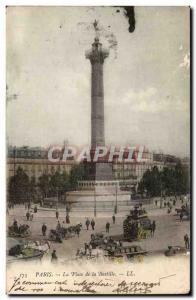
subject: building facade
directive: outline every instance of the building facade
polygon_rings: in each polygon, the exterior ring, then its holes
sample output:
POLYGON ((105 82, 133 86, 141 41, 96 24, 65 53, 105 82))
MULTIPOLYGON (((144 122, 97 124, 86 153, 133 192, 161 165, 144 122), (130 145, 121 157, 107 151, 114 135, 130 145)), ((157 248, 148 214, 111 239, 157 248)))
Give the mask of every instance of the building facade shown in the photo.
POLYGON ((44 174, 52 175, 57 171, 61 173, 66 172, 68 175, 76 161, 71 160, 55 162, 51 162, 47 157, 47 149, 36 147, 37 148, 25 147, 18 147, 20 148, 12 147, 8 147, 7 164, 7 179, 15 175, 18 168, 22 168, 29 177, 30 178, 34 177, 37 183, 40 176, 44 174))
MULTIPOLYGON (((75 164, 77 163, 73 160, 69 160, 65 161, 59 160, 59 162, 51 162, 47 157, 47 149, 38 147, 13 147, 9 146, 7 156, 7 179, 15 175, 18 168, 22 168, 29 177, 30 178, 34 177, 38 181, 39 177, 43 174, 47 174, 52 175, 57 171, 61 173, 65 171, 68 175, 75 164)), ((180 160, 174 156, 161 154, 153 154, 146 150, 145 155, 146 161, 137 161, 125 162, 124 159, 121 163, 115 158, 112 165, 113 178, 126 185, 137 185, 142 178, 144 173, 149 169, 149 170, 156 166, 161 171, 165 167, 174 168, 175 166, 180 160)), ((189 160, 185 159, 181 161, 184 166, 189 165, 189 160)), ((85 182, 79 182, 79 188, 85 187, 85 182)), ((89 181, 89 185, 91 184, 89 181)))

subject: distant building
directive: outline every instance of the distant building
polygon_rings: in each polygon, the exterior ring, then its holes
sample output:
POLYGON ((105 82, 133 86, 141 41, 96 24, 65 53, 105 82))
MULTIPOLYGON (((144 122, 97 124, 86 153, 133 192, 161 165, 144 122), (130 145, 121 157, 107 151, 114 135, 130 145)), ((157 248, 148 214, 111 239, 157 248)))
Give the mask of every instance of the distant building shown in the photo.
POLYGON ((8 158, 12 158, 35 159, 46 159, 47 157, 47 149, 39 147, 27 147, 29 146, 17 147, 9 146, 8 149, 8 158))
POLYGON ((188 157, 184 157, 186 158, 181 159, 182 166, 186 169, 190 169, 190 158, 188 157))
MULTIPOLYGON (((116 179, 121 180, 126 184, 133 187, 133 186, 137 186, 146 171, 151 169, 156 166, 160 172, 161 171, 162 171, 164 167, 173 168, 177 165, 176 164, 180 161, 180 159, 172 155, 168 155, 157 153, 151 153, 147 150, 146 150, 142 158, 146 158, 146 161, 136 162, 138 161, 128 162, 123 161, 121 162, 115 161, 113 164, 113 172, 115 176, 116 179)), ((189 165, 187 161, 187 160, 183 163, 189 165)))
POLYGON ((47 149, 36 147, 33 148, 29 147, 8 147, 7 160, 7 179, 14 175, 19 167, 22 168, 29 177, 30 178, 35 177, 36 181, 38 181, 38 178, 43 174, 47 174, 51 175, 58 171, 62 173, 65 171, 68 175, 75 164, 73 160, 64 161, 54 162, 49 161, 47 157, 47 149))
MULTIPOLYGON (((47 149, 39 147, 15 147, 9 146, 7 152, 7 178, 9 178, 15 174, 18 167, 22 168, 27 174, 30 178, 35 177, 36 181, 38 181, 38 178, 43 174, 49 174, 51 175, 58 171, 62 173, 65 171, 68 175, 72 168, 76 163, 74 160, 69 160, 65 161, 53 162, 49 161, 47 157, 47 149)), ((171 155, 167 155, 160 153, 152 153, 146 149, 142 156, 146 161, 137 162, 139 161, 125 162, 124 159, 121 163, 115 158, 112 164, 112 168, 113 176, 114 180, 118 180, 122 184, 129 186, 136 186, 142 178, 144 173, 149 169, 149 170, 156 166, 161 171, 165 167, 174 168, 176 164, 181 160, 176 157, 171 155)), ((190 164, 189 158, 185 158, 180 161, 184 166, 188 168, 190 164)), ((80 188, 85 186, 84 182, 79 182, 80 188)))
POLYGON ((160 153, 153 153, 153 161, 162 162, 164 162, 166 164, 177 164, 180 160, 179 158, 173 155, 160 153))

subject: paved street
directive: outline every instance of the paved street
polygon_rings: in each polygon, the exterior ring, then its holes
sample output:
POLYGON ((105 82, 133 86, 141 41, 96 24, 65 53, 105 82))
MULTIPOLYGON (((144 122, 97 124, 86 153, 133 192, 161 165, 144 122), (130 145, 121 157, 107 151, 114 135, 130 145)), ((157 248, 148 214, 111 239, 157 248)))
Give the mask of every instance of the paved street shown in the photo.
MULTIPOLYGON (((171 214, 168 214, 166 208, 161 208, 151 207, 149 211, 147 206, 146 208, 150 219, 156 221, 156 229, 154 237, 151 237, 142 241, 132 242, 132 244, 136 244, 149 251, 155 251, 166 249, 168 245, 175 245, 184 246, 184 240, 183 238, 186 233, 190 234, 190 221, 185 220, 180 223, 179 217, 175 216, 174 208, 171 214)), ((57 222, 54 210, 39 210, 34 216, 33 221, 26 221, 26 212, 24 206, 16 206, 15 208, 10 210, 7 222, 7 227, 13 223, 14 217, 18 222, 18 224, 28 223, 32 233, 30 239, 37 240, 43 240, 41 229, 43 222, 48 226, 47 235, 51 229, 56 229, 57 222)), ((58 258, 67 258, 74 257, 77 249, 84 246, 84 242, 90 242, 90 237, 93 232, 91 228, 87 231, 85 227, 85 217, 75 214, 70 214, 70 225, 75 225, 81 222, 83 227, 79 237, 75 236, 66 240, 62 243, 51 242, 50 252, 54 249, 56 249, 58 258)), ((111 229, 109 235, 120 235, 123 231, 123 221, 126 214, 116 214, 116 223, 112 225, 112 214, 104 217, 99 215, 95 218, 95 232, 103 232, 105 235, 105 225, 108 220, 111 225, 111 229)), ((60 211, 59 221, 62 223, 65 219, 65 212, 60 211)), ((175 207, 179 208, 182 204, 178 201, 175 207)), ((93 216, 85 215, 91 220, 93 216)))

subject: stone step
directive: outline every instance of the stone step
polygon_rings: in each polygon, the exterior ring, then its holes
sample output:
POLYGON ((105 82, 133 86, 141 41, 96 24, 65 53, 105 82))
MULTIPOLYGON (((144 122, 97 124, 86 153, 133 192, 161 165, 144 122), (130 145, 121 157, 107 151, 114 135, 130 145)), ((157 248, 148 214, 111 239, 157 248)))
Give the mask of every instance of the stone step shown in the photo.
MULTIPOLYGON (((94 207, 95 203, 91 202, 87 203, 76 203, 70 206, 73 208, 76 207, 80 208, 93 207, 94 207)), ((113 207, 117 204, 114 202, 113 204, 112 202, 108 203, 98 203, 97 201, 96 206, 99 207, 113 207)), ((118 206, 129 206, 129 207, 134 204, 130 203, 124 202, 126 203, 117 203, 118 206)))
MULTIPOLYGON (((82 212, 86 211, 89 212, 87 211, 91 212, 94 211, 94 207, 87 207, 83 208, 76 207, 72 208, 71 212, 82 212)), ((114 211, 114 207, 96 207, 96 211, 99 212, 112 212, 114 211)), ((118 211, 125 211, 129 212, 131 207, 129 206, 120 207, 122 206, 118 207, 118 211)))

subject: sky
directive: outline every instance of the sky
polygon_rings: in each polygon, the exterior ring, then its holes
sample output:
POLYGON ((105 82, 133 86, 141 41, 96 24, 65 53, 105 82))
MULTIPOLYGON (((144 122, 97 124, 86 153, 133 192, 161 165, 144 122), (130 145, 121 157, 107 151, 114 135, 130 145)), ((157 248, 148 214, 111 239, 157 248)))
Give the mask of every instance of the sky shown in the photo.
POLYGON ((104 64, 104 95, 105 117, 105 132, 106 144, 125 145, 144 145, 153 151, 173 154, 180 156, 188 156, 190 149, 190 56, 189 7, 135 7, 135 30, 132 34, 128 30, 129 24, 122 8, 108 7, 38 7, 7 7, 7 13, 6 39, 7 43, 6 58, 7 72, 6 76, 7 86, 7 137, 9 144, 19 146, 25 145, 46 147, 55 144, 61 145, 66 140, 72 145, 81 146, 90 144, 91 109, 90 86, 91 67, 89 60, 85 59, 85 51, 90 49, 95 35, 93 25, 94 19, 98 20, 99 36, 104 48, 108 48, 110 53, 104 64))

